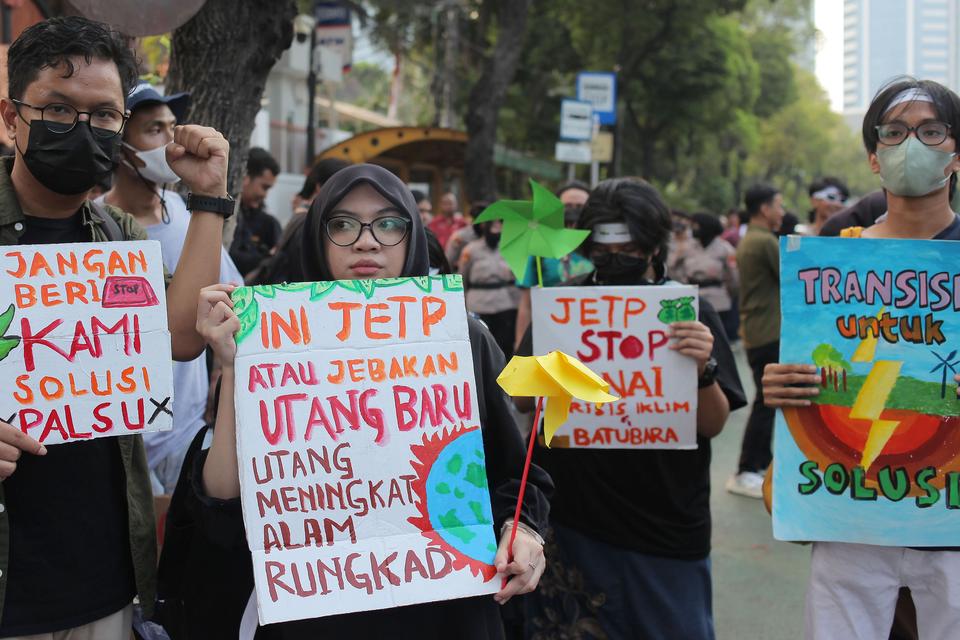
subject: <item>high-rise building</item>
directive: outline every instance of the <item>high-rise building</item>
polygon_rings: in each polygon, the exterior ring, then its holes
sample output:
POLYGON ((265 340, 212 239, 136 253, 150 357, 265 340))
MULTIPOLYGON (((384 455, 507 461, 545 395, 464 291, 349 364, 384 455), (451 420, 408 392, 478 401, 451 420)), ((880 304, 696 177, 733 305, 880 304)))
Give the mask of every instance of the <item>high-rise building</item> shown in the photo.
POLYGON ((858 126, 873 96, 890 79, 904 74, 923 79, 935 80, 957 91, 960 87, 960 47, 958 43, 958 19, 960 15, 960 0, 844 0, 844 114, 850 122, 858 126))

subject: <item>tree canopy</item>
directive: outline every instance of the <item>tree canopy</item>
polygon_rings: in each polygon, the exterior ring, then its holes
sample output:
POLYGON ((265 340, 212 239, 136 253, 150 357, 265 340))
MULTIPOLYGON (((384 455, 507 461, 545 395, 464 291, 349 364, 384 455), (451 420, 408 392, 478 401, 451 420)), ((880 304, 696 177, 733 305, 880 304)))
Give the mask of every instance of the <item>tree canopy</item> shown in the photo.
MULTIPOLYGON (((826 174, 842 178, 858 196, 878 188, 857 135, 830 109, 827 97, 810 72, 797 64, 808 56, 814 37, 809 3, 802 0, 617 0, 590 4, 577 0, 530 0, 529 19, 516 70, 498 107, 497 143, 542 157, 552 157, 558 133, 561 99, 575 95, 575 75, 583 70, 617 71, 619 103, 615 162, 604 169, 606 175, 637 175, 654 182, 674 207, 720 213, 741 203, 743 191, 753 182, 769 182, 783 191, 787 208, 802 214, 808 207, 807 184, 826 174)), ((459 26, 456 38, 454 104, 460 126, 485 95, 479 83, 496 52, 504 0, 468 0, 428 3, 409 0, 370 0, 372 37, 397 55, 412 59, 421 76, 406 78, 404 103, 424 95, 438 96, 450 51, 444 10, 458 6, 459 26)), ((422 96, 420 121, 437 120, 438 100, 430 117, 424 117, 422 96)))

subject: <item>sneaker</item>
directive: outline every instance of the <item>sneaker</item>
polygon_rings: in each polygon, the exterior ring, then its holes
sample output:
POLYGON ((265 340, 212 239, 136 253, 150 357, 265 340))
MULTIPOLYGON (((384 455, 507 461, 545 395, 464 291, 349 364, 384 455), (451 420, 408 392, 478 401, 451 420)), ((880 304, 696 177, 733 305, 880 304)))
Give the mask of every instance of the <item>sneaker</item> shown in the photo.
POLYGON ((727 491, 734 494, 757 499, 762 499, 763 474, 755 472, 744 471, 731 476, 726 483, 725 487, 727 491))

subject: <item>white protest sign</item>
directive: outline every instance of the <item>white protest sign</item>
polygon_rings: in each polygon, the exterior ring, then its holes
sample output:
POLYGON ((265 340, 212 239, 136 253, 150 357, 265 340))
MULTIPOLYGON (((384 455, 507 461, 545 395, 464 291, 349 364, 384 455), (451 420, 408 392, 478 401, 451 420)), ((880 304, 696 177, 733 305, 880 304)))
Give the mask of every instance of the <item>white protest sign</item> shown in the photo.
POLYGON ((244 518, 253 564, 261 624, 493 593, 501 587, 492 563, 496 549, 462 283, 458 275, 368 281, 343 281, 242 288, 232 294, 241 323, 236 361, 238 452, 244 518))
POLYGON ((556 448, 696 448, 697 374, 695 361, 670 349, 669 323, 683 320, 697 320, 697 288, 689 286, 626 286, 622 287, 560 287, 532 289, 534 355, 559 350, 575 356, 610 384, 610 393, 621 397, 618 401, 600 405, 573 401, 568 421, 556 433, 550 446, 556 448))
POLYGON ((45 445, 95 438, 171 429, 173 393, 171 345, 168 329, 160 244, 155 241, 125 242, 16 246, 4 247, 0 261, 0 376, 7 384, 0 398, 0 417, 45 445))

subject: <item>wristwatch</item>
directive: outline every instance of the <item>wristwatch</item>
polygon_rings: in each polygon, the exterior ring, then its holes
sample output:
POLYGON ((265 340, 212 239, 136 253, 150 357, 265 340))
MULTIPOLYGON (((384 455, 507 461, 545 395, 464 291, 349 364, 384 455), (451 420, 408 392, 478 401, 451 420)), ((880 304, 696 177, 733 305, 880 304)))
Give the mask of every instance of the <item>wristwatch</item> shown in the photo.
POLYGON ((711 386, 716 380, 716 374, 718 366, 718 361, 712 357, 707 362, 702 373, 698 379, 698 388, 702 389, 711 386))
POLYGON ((219 214, 225 219, 230 218, 234 213, 236 207, 236 203, 235 199, 228 195, 224 198, 219 197, 201 196, 191 193, 187 196, 186 208, 191 211, 200 211, 211 212, 219 214))

